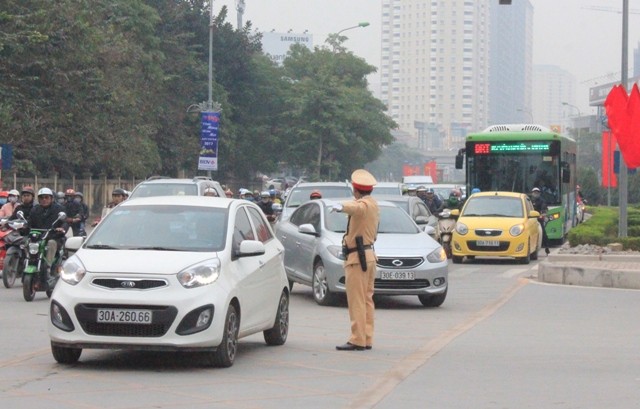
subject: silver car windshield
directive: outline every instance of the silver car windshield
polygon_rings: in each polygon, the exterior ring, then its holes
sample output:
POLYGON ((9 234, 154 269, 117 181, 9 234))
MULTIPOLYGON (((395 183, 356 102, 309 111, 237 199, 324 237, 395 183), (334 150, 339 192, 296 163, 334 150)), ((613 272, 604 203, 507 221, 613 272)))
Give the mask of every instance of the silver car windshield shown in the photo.
POLYGON ((520 218, 524 217, 524 211, 522 202, 520 198, 514 197, 486 196, 470 198, 463 211, 462 216, 471 217, 509 217, 520 218))
MULTIPOLYGON (((380 206, 380 219, 378 229, 378 233, 385 234, 418 234, 420 230, 405 211, 395 206, 380 206)), ((328 230, 335 232, 342 233, 346 232, 348 218, 345 213, 330 212, 330 208, 325 208, 325 225, 328 230)))
POLYGON ((105 220, 101 222, 87 241, 85 247, 93 249, 124 249, 207 252, 220 251, 224 249, 227 226, 227 209, 220 209, 208 207, 184 206, 147 205, 137 206, 116 207, 105 220))
POLYGON ((138 197, 174 196, 182 196, 180 195, 194 196, 198 195, 198 187, 196 184, 174 183, 148 183, 139 186, 132 195, 131 198, 138 197))
POLYGON ((344 186, 336 186, 326 187, 328 186, 317 187, 311 186, 297 187, 292 190, 286 204, 287 207, 298 207, 310 200, 310 195, 313 191, 317 190, 321 192, 322 198, 348 198, 352 197, 352 190, 346 185, 344 186))

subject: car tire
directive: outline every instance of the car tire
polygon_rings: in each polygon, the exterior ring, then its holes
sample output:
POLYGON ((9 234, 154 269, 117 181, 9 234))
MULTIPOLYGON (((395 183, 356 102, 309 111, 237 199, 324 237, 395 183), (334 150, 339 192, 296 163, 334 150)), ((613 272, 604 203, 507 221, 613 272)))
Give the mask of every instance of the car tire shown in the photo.
POLYGON ((266 344, 272 346, 279 346, 285 343, 288 335, 289 323, 289 296, 287 292, 283 290, 283 291, 278 304, 278 308, 274 324, 272 328, 263 332, 263 334, 266 344))
POLYGON ((463 262, 463 256, 458 256, 452 255, 452 260, 453 264, 459 264, 463 262))
POLYGON ((438 307, 442 305, 445 300, 447 295, 448 289, 443 292, 444 293, 433 295, 426 294, 422 295, 418 295, 418 297, 423 306, 428 307, 438 307))
POLYGON ((73 364, 77 362, 81 356, 82 350, 81 348, 75 348, 56 346, 52 344, 51 347, 52 354, 54 358, 58 363, 63 364, 73 364))
POLYGON ((229 304, 223 330, 223 338, 221 343, 213 353, 212 352, 211 360, 214 366, 227 368, 233 365, 237 352, 239 325, 240 317, 234 305, 229 304))
POLYGON ((530 260, 538 260, 538 253, 540 249, 539 248, 536 243, 536 246, 535 251, 531 253, 530 258, 530 260))
POLYGON ((32 302, 35 297, 36 292, 34 288, 33 278, 33 274, 29 274, 23 277, 23 298, 28 302, 32 302))
POLYGON ((3 272, 3 283, 6 288, 12 288, 15 283, 15 280, 17 276, 18 267, 19 259, 19 254, 11 252, 7 255, 4 261, 3 272))
POLYGON ((324 306, 332 305, 335 300, 335 295, 331 293, 329 287, 325 269, 322 261, 318 260, 314 265, 313 271, 312 282, 313 297, 317 304, 324 306))

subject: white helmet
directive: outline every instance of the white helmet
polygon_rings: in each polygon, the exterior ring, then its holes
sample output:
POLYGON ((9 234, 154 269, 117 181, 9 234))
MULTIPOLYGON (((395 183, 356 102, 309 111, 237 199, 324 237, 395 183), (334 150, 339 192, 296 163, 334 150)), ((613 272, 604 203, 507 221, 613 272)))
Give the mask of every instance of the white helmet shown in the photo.
POLYGON ((18 190, 14 189, 13 189, 8 192, 8 195, 19 196, 20 196, 20 192, 18 190))
POLYGON ((52 197, 54 196, 54 195, 51 189, 47 188, 41 188, 38 192, 37 196, 39 197, 41 196, 48 195, 52 197))

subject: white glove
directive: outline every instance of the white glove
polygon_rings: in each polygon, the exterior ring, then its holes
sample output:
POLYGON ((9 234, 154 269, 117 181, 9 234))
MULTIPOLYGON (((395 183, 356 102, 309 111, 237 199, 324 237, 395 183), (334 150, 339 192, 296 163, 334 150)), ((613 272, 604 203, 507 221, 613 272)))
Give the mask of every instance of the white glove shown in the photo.
POLYGON ((338 203, 331 205, 331 209, 330 211, 331 213, 336 212, 342 212, 343 208, 343 205, 339 203, 338 203))

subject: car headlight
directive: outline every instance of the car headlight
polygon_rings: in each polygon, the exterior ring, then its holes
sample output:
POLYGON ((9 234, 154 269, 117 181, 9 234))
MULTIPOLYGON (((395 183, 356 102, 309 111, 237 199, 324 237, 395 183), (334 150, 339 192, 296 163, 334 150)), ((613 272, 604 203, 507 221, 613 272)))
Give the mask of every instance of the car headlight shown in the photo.
POLYGON ((523 224, 519 224, 511 227, 509 231, 510 234, 515 237, 515 236, 519 236, 524 230, 524 226, 523 224))
POLYGON ((432 252, 427 256, 427 260, 432 263, 436 263, 443 262, 447 260, 447 256, 445 250, 440 245, 437 249, 432 252))
POLYGON ((67 283, 71 285, 76 285, 83 279, 86 274, 86 270, 84 266, 81 262, 78 257, 72 255, 63 265, 60 274, 60 279, 67 283))
POLYGON ((469 231, 467 226, 465 224, 458 222, 457 221, 455 229, 457 233, 461 235, 466 235, 468 232, 469 231))
POLYGON ((186 269, 177 274, 177 278, 181 285, 186 288, 196 288, 214 283, 218 278, 220 274, 220 263, 219 259, 213 259, 186 269))
POLYGON ((327 251, 332 255, 337 258, 341 260, 345 260, 345 256, 342 251, 342 246, 332 245, 328 246, 327 247, 327 251))

